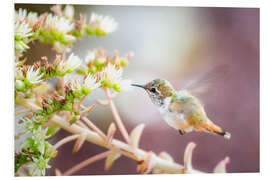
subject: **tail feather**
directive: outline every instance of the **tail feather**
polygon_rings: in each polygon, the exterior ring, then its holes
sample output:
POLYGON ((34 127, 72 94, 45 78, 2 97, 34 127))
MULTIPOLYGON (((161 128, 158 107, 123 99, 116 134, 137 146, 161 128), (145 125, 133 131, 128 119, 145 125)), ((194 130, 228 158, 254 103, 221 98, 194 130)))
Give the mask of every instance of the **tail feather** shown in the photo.
POLYGON ((215 133, 222 136, 227 139, 230 139, 231 135, 229 132, 223 131, 221 132, 213 132, 215 133))
POLYGON ((205 123, 203 126, 203 128, 210 132, 212 132, 222 136, 227 139, 230 139, 231 135, 230 133, 223 130, 218 126, 212 123, 208 124, 210 123, 205 123))

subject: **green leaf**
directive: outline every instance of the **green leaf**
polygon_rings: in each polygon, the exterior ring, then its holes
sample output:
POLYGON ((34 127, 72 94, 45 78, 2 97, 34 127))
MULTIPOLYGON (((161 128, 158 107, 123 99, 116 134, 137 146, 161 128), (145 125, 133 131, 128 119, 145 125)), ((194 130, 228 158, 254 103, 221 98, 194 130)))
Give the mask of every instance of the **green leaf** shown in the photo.
POLYGON ((50 137, 57 133, 60 129, 60 127, 58 126, 49 126, 47 131, 46 136, 50 137))
POLYGON ((21 166, 31 161, 28 157, 27 155, 24 155, 20 153, 15 153, 14 162, 15 160, 14 164, 15 162, 15 174, 21 166))

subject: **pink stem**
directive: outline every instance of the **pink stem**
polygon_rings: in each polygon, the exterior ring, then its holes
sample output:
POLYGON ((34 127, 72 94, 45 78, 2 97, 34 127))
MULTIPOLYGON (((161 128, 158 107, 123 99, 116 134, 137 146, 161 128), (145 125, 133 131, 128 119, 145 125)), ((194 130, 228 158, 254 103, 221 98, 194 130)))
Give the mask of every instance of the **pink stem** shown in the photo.
POLYGON ((108 140, 107 139, 106 135, 94 124, 86 117, 82 115, 81 114, 81 119, 94 131, 102 138, 103 138, 104 141, 108 140))
POLYGON ((108 99, 112 113, 115 121, 121 133, 125 140, 128 144, 131 144, 130 140, 129 135, 121 119, 114 103, 111 98, 111 95, 109 89, 106 87, 104 90, 108 99))
POLYGON ((74 166, 65 172, 64 171, 63 176, 67 176, 72 174, 92 163, 102 159, 106 157, 111 154, 111 151, 107 151, 102 153, 101 153, 91 157, 85 160, 74 166))
POLYGON ((74 140, 80 136, 81 135, 76 134, 74 135, 68 136, 64 138, 59 141, 53 146, 55 150, 57 149, 64 144, 73 140, 74 140))
POLYGON ((79 120, 78 119, 75 123, 81 127, 87 129, 89 129, 84 123, 79 120))
POLYGON ((80 109, 82 103, 85 99, 86 98, 86 94, 79 102, 77 108, 80 109))

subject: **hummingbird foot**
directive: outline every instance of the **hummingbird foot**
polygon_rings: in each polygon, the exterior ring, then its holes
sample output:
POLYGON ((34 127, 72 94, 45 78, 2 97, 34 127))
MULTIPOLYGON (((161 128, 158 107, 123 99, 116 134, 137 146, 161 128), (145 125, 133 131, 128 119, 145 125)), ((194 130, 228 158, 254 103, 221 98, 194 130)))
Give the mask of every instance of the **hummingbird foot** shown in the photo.
POLYGON ((179 130, 178 131, 180 135, 184 135, 185 133, 185 131, 179 130))

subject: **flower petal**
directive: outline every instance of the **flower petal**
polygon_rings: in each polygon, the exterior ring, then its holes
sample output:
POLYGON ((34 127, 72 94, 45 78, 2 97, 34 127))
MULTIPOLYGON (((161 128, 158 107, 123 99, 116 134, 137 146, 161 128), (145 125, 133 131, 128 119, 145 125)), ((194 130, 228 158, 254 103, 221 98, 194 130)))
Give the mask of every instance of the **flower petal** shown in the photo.
POLYGON ((85 141, 87 134, 88 133, 85 132, 81 133, 81 134, 77 139, 74 146, 73 151, 73 153, 80 151, 79 150, 82 146, 85 141))
POLYGON ((190 173, 191 172, 193 168, 192 167, 192 155, 193 151, 196 146, 196 144, 192 142, 190 142, 187 146, 185 150, 184 157, 184 167, 186 171, 190 173))
POLYGON ((226 158, 219 162, 214 169, 214 173, 226 173, 226 166, 230 161, 229 157, 226 157, 226 158))
POLYGON ((121 153, 117 152, 119 151, 115 151, 113 152, 106 158, 105 165, 105 170, 108 171, 111 167, 115 161, 116 160, 121 156, 121 153))
POLYGON ((106 144, 110 144, 113 138, 116 131, 116 125, 113 123, 111 123, 108 129, 107 134, 107 140, 106 144))
POLYGON ((143 130, 145 126, 144 124, 139 124, 141 125, 136 126, 132 131, 130 135, 131 142, 132 144, 132 148, 136 149, 136 147, 137 149, 139 145, 139 141, 143 130))

